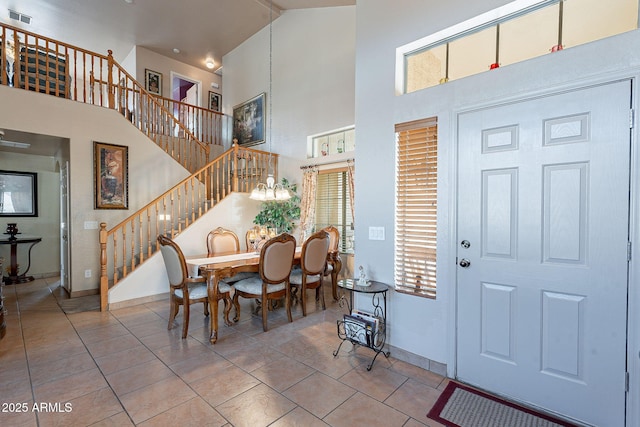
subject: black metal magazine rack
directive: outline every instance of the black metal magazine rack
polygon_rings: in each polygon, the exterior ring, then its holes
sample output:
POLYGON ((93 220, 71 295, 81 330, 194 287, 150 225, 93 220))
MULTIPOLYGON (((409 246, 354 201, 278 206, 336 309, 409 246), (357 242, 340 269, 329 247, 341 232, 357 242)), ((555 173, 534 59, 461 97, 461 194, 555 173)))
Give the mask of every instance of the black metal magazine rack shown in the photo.
POLYGON ((334 357, 337 356, 343 343, 349 340, 354 346, 358 345, 369 348, 375 351, 375 355, 366 369, 370 371, 377 357, 381 353, 388 358, 391 352, 384 350, 386 339, 386 301, 388 286, 382 282, 370 281, 367 286, 360 286, 356 280, 350 279, 343 279, 338 282, 338 287, 349 292, 348 300, 343 292, 339 302, 341 307, 347 304, 348 312, 342 319, 337 321, 338 336, 342 340, 339 346, 333 353, 334 357), (372 299, 373 313, 353 309, 353 293, 371 294, 372 299))

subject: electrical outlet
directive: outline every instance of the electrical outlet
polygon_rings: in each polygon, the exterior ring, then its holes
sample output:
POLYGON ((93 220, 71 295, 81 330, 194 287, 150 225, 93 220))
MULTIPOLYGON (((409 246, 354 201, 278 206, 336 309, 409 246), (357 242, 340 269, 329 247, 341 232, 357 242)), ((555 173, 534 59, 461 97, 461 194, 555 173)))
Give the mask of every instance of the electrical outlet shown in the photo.
POLYGON ((88 269, 86 270, 85 271, 85 278, 91 278, 92 274, 92 270, 88 269))

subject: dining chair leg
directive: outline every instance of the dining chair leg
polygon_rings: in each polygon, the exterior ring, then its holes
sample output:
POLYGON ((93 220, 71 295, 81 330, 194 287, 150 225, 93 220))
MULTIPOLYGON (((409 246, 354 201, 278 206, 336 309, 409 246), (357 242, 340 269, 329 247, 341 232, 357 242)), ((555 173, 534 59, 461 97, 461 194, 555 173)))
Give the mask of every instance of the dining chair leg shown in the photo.
POLYGON ((233 319, 234 322, 238 322, 240 318, 240 307, 238 297, 239 299, 239 294, 236 292, 234 295, 233 299, 233 303, 235 310, 235 315, 233 319))
POLYGON ((230 297, 229 296, 225 296, 223 300, 224 304, 224 309, 223 313, 224 317, 224 321, 227 326, 231 326, 231 321, 230 323, 229 317, 232 305, 232 301, 230 297))
POLYGON ((306 317, 306 277, 303 277, 301 288, 301 293, 300 297, 302 306, 303 317, 306 317))
POLYGON ((318 288, 316 289, 316 293, 319 294, 322 307, 323 310, 326 310, 325 299, 324 295, 322 278, 321 277, 320 282, 318 288))
POLYGON ((266 289, 263 289, 262 298, 262 312, 263 332, 267 332, 268 328, 267 325, 267 321, 268 309, 267 309, 269 302, 266 292, 266 289))
POLYGON ((168 328, 166 329, 170 330, 172 327, 175 320, 175 318, 178 312, 179 306, 172 296, 170 304, 170 315, 168 323, 168 328))
POLYGON ((184 301, 184 298, 183 301, 183 326, 182 339, 184 339, 187 337, 188 329, 190 314, 190 309, 188 301, 184 301))
POLYGON ((337 291, 337 281, 338 281, 337 277, 338 273, 334 270, 331 274, 332 292, 333 298, 335 301, 339 301, 339 299, 337 291))
POLYGON ((292 322, 291 306, 290 295, 290 285, 287 281, 285 288, 285 306, 287 313, 289 323, 290 322, 292 322))
POLYGON ((205 317, 209 316, 209 306, 208 302, 205 301, 203 304, 204 304, 204 315, 205 317))
POLYGON ((211 336, 212 337, 216 337, 217 340, 218 332, 218 311, 219 307, 218 301, 209 301, 212 306, 212 315, 210 320, 211 336))

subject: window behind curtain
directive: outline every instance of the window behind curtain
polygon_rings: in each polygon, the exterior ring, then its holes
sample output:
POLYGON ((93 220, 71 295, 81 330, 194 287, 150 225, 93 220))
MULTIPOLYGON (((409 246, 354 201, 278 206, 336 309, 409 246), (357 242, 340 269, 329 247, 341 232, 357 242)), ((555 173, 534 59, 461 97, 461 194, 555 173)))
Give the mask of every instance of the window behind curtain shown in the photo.
POLYGON ((397 291, 430 298, 436 298, 436 253, 437 209, 437 123, 435 119, 428 119, 396 125, 396 190, 395 269, 395 287, 397 291))
POLYGON ((336 227, 340 232, 340 245, 339 250, 342 252, 353 252, 354 234, 348 180, 347 172, 346 168, 337 170, 325 171, 320 171, 317 178, 316 197, 315 230, 317 231, 327 226, 332 225, 336 227))

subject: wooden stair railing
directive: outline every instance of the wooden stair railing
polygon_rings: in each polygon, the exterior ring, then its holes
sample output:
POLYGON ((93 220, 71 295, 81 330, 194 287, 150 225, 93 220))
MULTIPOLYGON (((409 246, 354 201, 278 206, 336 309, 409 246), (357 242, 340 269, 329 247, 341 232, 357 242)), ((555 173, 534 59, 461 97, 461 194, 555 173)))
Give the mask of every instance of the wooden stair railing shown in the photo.
POLYGON ((207 122, 207 129, 202 128, 205 122, 203 112, 198 110, 203 117, 196 128, 193 123, 183 124, 168 107, 173 107, 150 93, 114 60, 110 50, 107 56, 99 54, 7 25, 0 23, 0 84, 42 93, 117 110, 192 173, 209 163, 209 146, 198 139, 194 133, 207 136, 208 142, 220 145, 224 138, 230 139, 231 117, 219 114, 207 122))
POLYGON ((156 239, 159 233, 173 238, 232 192, 249 192, 260 182, 264 182, 269 169, 269 157, 272 156, 271 169, 277 172, 277 155, 249 148, 241 148, 236 145, 202 168, 109 230, 106 223, 101 223, 99 235, 100 247, 100 282, 101 310, 105 311, 108 306, 108 290, 137 268, 157 250, 156 239))

